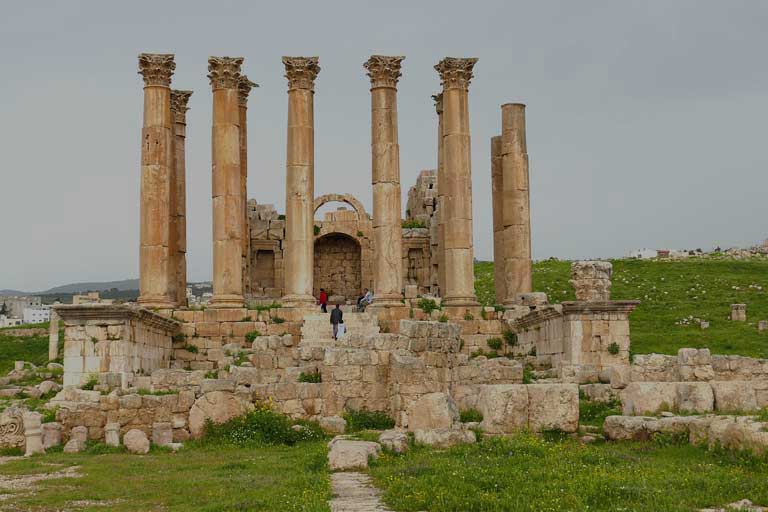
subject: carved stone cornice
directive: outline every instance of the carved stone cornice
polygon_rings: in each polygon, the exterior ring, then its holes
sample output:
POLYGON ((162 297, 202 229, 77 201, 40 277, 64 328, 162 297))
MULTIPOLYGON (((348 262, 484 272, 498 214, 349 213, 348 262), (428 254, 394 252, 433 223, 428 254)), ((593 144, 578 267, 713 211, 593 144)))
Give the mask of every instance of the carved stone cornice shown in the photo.
POLYGON ((431 96, 435 104, 436 113, 440 116, 443 112, 443 93, 441 92, 431 96))
POLYGON ((403 56, 391 56, 373 55, 365 62, 363 66, 367 71, 366 75, 370 78, 372 88, 385 87, 392 88, 396 88, 398 80, 401 75, 401 64, 405 57, 403 56))
POLYGON ((171 89, 171 111, 174 117, 174 123, 186 124, 186 113, 189 109, 187 105, 190 98, 194 91, 171 89))
POLYGON ((160 86, 169 87, 171 82, 171 77, 175 69, 174 54, 151 54, 143 53, 138 55, 139 65, 139 69, 138 73, 142 75, 144 80, 145 86, 160 86))
POLYGON ((208 77, 213 90, 220 89, 237 89, 241 78, 240 70, 244 59, 241 57, 219 57, 211 56, 208 60, 208 77))
POLYGON ((252 88, 256 87, 257 88, 260 86, 254 82, 250 81, 246 75, 241 75, 240 80, 238 83, 238 101, 240 106, 247 106, 248 97, 252 88))
POLYGON ((459 88, 468 89, 471 80, 474 76, 472 72, 474 66, 478 60, 477 58, 460 58, 446 57, 433 67, 439 73, 441 80, 441 84, 444 89, 449 88, 459 88))
POLYGON ((285 78, 287 78, 289 86, 289 90, 296 89, 303 89, 314 90, 314 82, 321 68, 318 66, 319 57, 291 57, 285 56, 281 58, 286 70, 285 78))

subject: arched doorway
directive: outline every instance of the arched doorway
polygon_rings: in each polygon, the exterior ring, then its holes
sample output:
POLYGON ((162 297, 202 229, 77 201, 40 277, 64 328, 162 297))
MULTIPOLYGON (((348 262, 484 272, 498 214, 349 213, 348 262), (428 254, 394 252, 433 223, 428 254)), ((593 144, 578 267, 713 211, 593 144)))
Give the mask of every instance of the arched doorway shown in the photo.
POLYGON ((324 288, 331 295, 343 295, 348 300, 356 300, 360 292, 362 279, 361 248, 357 240, 345 234, 335 232, 316 238, 314 245, 314 296, 319 296, 320 288, 324 288))

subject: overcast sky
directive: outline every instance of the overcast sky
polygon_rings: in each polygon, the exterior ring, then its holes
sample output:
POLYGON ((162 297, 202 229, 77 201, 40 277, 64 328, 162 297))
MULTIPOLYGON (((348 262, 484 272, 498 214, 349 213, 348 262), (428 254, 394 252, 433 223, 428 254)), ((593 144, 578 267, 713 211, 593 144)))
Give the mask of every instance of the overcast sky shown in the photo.
POLYGON ((369 82, 361 65, 372 54, 405 55, 398 97, 402 193, 405 198, 419 171, 436 165, 436 117, 430 96, 440 89, 433 65, 446 55, 479 57, 470 91, 475 253, 482 260, 492 255, 489 139, 500 132, 500 105, 507 102, 527 103, 534 257, 618 257, 638 247, 690 248, 749 244, 766 237, 768 171, 768 64, 768 1, 453 1, 330 2, 138 1, 5 2, 0 9, 0 219, 0 288, 39 290, 73 281, 125 279, 138 276, 140 137, 142 117, 142 81, 137 72, 137 53, 148 52, 176 53, 175 88, 194 90, 188 115, 187 162, 189 280, 211 279, 210 87, 205 73, 208 55, 244 56, 244 71, 259 85, 249 102, 249 197, 284 208, 287 89, 281 55, 319 55, 321 68, 315 94, 316 194, 352 192, 371 210, 369 82))

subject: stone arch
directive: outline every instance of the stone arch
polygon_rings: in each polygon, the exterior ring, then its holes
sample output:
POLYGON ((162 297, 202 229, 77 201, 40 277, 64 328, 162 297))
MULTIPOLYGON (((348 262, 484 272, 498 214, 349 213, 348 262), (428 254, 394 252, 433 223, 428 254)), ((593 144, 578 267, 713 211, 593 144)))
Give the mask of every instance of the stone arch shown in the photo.
POLYGON ((321 286, 334 295, 344 295, 347 300, 355 301, 363 285, 362 247, 359 240, 345 233, 337 232, 331 232, 316 238, 314 242, 314 265, 313 294, 318 297, 321 286))
POLYGON ((316 211, 325 204, 331 202, 342 202, 347 204, 355 210, 359 219, 365 218, 367 214, 363 205, 359 200, 350 194, 327 194, 322 196, 317 197, 314 202, 314 212, 318 212, 316 211))

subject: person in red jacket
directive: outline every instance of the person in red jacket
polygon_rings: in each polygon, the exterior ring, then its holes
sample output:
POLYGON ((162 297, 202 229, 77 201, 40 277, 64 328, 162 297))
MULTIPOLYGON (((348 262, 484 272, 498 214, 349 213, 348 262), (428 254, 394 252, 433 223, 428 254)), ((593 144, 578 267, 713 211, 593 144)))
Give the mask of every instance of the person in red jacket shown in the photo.
POLYGON ((324 288, 321 288, 320 291, 319 299, 318 301, 321 307, 321 311, 324 313, 327 313, 327 309, 328 295, 324 288))

